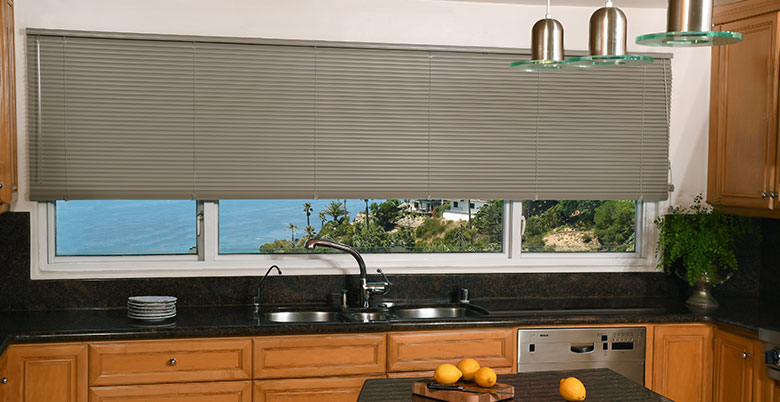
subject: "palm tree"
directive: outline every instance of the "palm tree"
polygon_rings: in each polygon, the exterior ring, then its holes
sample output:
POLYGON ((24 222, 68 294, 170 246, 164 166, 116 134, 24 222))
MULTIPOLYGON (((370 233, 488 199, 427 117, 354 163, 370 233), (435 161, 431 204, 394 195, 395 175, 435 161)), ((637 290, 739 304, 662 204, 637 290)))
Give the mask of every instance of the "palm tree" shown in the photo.
POLYGON ((306 202, 305 204, 304 202, 304 212, 306 215, 307 223, 307 227, 310 226, 310 217, 313 210, 312 205, 310 202, 306 202))
POLYGON ((305 230, 307 236, 310 238, 314 237, 316 229, 312 226, 311 225, 307 225, 304 230, 305 230))
POLYGON ((291 242, 295 243, 295 231, 299 228, 293 223, 289 223, 289 226, 288 224, 287 229, 291 231, 291 242))
POLYGON ((369 212, 368 199, 364 199, 365 203, 365 221, 366 231, 368 231, 369 227, 369 212))
POLYGON ((338 223, 341 216, 346 215, 346 211, 343 207, 341 203, 337 201, 332 201, 324 211, 326 215, 332 216, 334 221, 338 223))
POLYGON ((319 218, 321 222, 321 231, 324 227, 324 224, 327 219, 327 215, 324 210, 319 213, 319 218))

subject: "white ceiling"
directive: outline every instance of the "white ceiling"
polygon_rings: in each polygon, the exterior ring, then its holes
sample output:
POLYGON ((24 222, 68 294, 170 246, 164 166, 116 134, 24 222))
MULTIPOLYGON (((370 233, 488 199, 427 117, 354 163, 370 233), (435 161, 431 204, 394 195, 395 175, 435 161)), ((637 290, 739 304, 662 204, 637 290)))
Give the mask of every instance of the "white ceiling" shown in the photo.
MULTIPOLYGON (((614 6, 624 8, 666 8, 669 0, 613 0, 614 6)), ((604 0, 551 0, 553 6, 576 6, 599 7, 603 6, 607 2, 604 0)), ((535 5, 546 5, 548 0, 442 0, 445 1, 460 1, 486 3, 499 3, 512 4, 535 5)), ((715 0, 715 5, 731 3, 738 0, 715 0)))

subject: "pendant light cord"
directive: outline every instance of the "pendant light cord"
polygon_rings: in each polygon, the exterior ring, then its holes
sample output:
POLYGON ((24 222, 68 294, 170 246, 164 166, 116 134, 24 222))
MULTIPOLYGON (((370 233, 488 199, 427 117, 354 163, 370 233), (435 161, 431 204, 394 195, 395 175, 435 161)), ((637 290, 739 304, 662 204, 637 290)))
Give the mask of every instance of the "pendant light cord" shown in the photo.
POLYGON ((550 9, 551 5, 551 0, 547 0, 547 7, 545 17, 546 19, 550 19, 551 17, 550 9))

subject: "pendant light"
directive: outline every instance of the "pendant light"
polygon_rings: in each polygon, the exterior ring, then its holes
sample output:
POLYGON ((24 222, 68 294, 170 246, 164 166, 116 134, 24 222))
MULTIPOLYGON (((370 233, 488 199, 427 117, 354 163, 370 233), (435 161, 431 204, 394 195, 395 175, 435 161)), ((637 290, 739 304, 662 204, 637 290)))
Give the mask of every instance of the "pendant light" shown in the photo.
POLYGON ((636 44, 648 46, 669 46, 673 47, 698 46, 715 46, 732 44, 742 41, 743 37, 742 33, 723 31, 712 31, 713 0, 669 0, 667 12, 667 32, 642 35, 636 38, 636 44))
POLYGON ((625 14, 618 8, 614 7, 612 1, 607 0, 605 6, 596 10, 591 16, 589 27, 589 56, 576 57, 567 59, 563 62, 563 65, 583 68, 600 66, 631 65, 653 63, 653 58, 647 56, 633 55, 626 55, 627 20, 625 14))
POLYGON ((527 60, 510 63, 510 66, 526 72, 550 69, 556 69, 560 68, 560 64, 564 59, 563 37, 564 33, 562 24, 558 21, 552 18, 550 12, 550 0, 548 0, 545 18, 536 22, 532 28, 531 40, 532 48, 532 60, 527 60))

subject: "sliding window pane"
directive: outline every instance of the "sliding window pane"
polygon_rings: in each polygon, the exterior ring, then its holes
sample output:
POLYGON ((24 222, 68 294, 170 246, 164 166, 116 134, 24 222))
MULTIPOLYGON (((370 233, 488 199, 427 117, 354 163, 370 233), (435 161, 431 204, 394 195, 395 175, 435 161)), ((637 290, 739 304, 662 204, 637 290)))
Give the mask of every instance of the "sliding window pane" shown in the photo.
POLYGON ((522 201, 523 216, 526 220, 526 228, 522 238, 522 252, 635 252, 637 201, 561 200, 522 201))
MULTIPOLYGON (((219 202, 219 253, 227 254, 311 253, 302 247, 308 237, 324 238, 353 246, 362 253, 421 253, 444 252, 501 252, 503 248, 503 201, 470 200, 385 199, 381 200, 348 199, 344 200, 224 200, 219 202)), ((314 252, 333 252, 333 250, 318 248, 314 252)))
POLYGON ((61 256, 132 255, 196 254, 196 202, 185 200, 98 200, 56 201, 56 255, 61 256))

